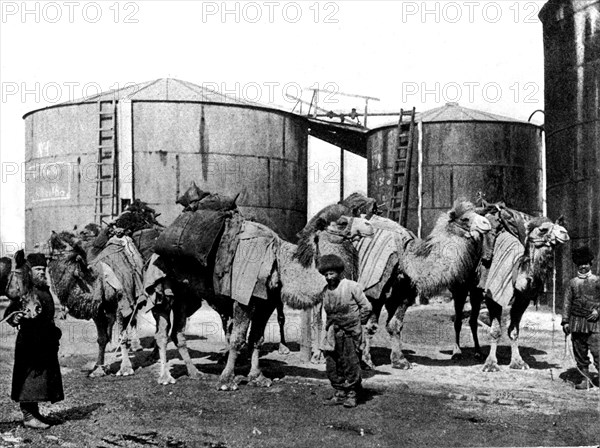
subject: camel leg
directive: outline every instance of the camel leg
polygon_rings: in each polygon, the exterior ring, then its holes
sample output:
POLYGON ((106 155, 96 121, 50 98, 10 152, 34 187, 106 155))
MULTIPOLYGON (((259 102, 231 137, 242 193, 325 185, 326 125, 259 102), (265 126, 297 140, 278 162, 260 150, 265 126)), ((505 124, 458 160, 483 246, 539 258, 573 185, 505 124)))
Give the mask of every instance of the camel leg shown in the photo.
POLYGON ((260 349, 264 340, 264 336, 265 328, 271 315, 280 301, 279 297, 272 297, 265 301, 259 298, 253 313, 249 337, 249 345, 252 352, 251 359, 251 369, 248 377, 249 385, 261 387, 269 387, 273 384, 271 380, 264 376, 260 368, 259 363, 260 349))
POLYGON ((171 326, 170 317, 170 305, 157 305, 152 309, 152 313, 156 322, 156 327, 155 338, 158 349, 160 366, 160 371, 158 381, 158 383, 163 385, 174 384, 176 381, 171 375, 169 366, 167 360, 167 350, 169 330, 171 326))
POLYGON ((277 319, 279 328, 280 336, 280 342, 278 352, 283 355, 289 355, 290 351, 286 344, 284 327, 285 325, 285 321, 284 306, 283 302, 279 301, 278 302, 276 307, 277 311, 277 319))
POLYGON ((117 318, 118 334, 120 335, 119 340, 121 351, 121 365, 119 371, 115 374, 118 376, 129 376, 134 374, 131 362, 129 358, 128 347, 128 337, 126 329, 127 325, 124 318, 121 313, 117 313, 117 318))
POLYGON ((137 319, 135 319, 135 320, 131 325, 129 329, 129 333, 128 336, 130 343, 130 347, 133 352, 141 351, 144 349, 143 348, 140 341, 137 328, 138 324, 137 319))
POLYGON ((523 315, 529 304, 529 300, 523 297, 516 291, 517 295, 510 311, 510 323, 508 329, 508 335, 511 342, 511 361, 508 368, 525 370, 529 368, 528 364, 521 357, 518 344, 520 322, 523 315))
POLYGON ((463 355, 462 351, 460 348, 460 335, 462 327, 462 323, 464 306, 466 302, 467 291, 462 284, 460 287, 452 288, 452 292, 455 315, 454 323, 455 337, 455 343, 451 359, 456 360, 462 359, 463 355))
POLYGON ((491 338, 491 343, 490 352, 484 364, 483 369, 484 372, 495 372, 500 371, 496 354, 498 342, 501 337, 501 329, 502 307, 490 300, 485 300, 490 314, 491 324, 490 334, 491 338))
POLYGON ((107 367, 105 364, 105 357, 106 347, 110 339, 110 331, 113 327, 110 323, 110 317, 104 316, 99 316, 93 319, 96 326, 97 332, 98 354, 96 364, 89 376, 93 378, 105 376, 107 372, 107 367))
POLYGON ((237 358, 245 342, 250 324, 250 312, 249 307, 240 304, 236 302, 233 307, 233 324, 229 347, 229 352, 226 365, 220 377, 219 390, 225 391, 238 389, 237 385, 234 381, 234 371, 237 358))
POLYGON ((406 290, 410 290, 410 295, 408 298, 404 296, 399 304, 395 300, 387 303, 386 308, 388 311, 388 320, 386 328, 391 338, 391 362, 392 368, 405 370, 411 368, 410 364, 403 354, 402 349, 401 333, 403 328, 405 314, 409 306, 414 303, 416 296, 416 290, 409 286, 406 290))
POLYGON ((478 334, 478 328, 479 326, 478 321, 482 303, 483 299, 483 291, 479 288, 473 287, 470 292, 470 300, 472 309, 471 314, 469 321, 469 325, 471 329, 472 336, 474 344, 475 354, 475 358, 479 360, 483 360, 483 355, 479 341, 478 334))
POLYGON ((371 301, 372 306, 372 310, 367 323, 364 328, 365 346, 362 355, 362 360, 368 369, 376 369, 371 357, 371 351, 372 341, 379 327, 378 323, 383 305, 384 299, 381 298, 377 300, 371 301))
POLYGON ((172 338, 178 349, 179 353, 187 368, 189 378, 195 380, 204 376, 194 365, 190 357, 184 332, 186 326, 188 314, 185 302, 181 301, 174 301, 173 312, 173 323, 172 338))

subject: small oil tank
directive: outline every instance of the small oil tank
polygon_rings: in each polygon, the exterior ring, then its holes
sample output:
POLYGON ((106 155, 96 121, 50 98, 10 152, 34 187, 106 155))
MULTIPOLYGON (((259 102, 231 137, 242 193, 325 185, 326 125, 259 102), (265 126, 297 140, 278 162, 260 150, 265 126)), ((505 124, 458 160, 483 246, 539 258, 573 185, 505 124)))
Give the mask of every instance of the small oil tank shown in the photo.
MULTIPOLYGON (((475 202, 480 192, 487 201, 505 201, 507 205, 533 215, 540 215, 542 211, 542 129, 534 124, 462 107, 455 103, 449 103, 444 106, 416 115, 415 143, 411 166, 407 223, 408 228, 424 236, 429 234, 441 212, 449 210, 456 199, 462 197, 475 202)), ((392 176, 396 153, 398 129, 397 124, 375 128, 369 133, 367 143, 368 175, 368 195, 377 199, 379 203, 389 206, 392 189, 392 176)))
POLYGON ((182 210, 174 201, 194 181, 203 190, 228 195, 241 194, 237 202, 244 215, 267 225, 287 239, 293 240, 306 221, 307 199, 307 133, 305 119, 297 115, 222 95, 194 84, 174 79, 160 79, 30 112, 24 116, 26 131, 26 238, 28 250, 37 242, 47 240, 52 230, 65 230, 94 221, 96 206, 98 150, 107 140, 100 130, 107 105, 115 104, 116 113, 115 144, 116 170, 115 195, 118 213, 133 199, 141 199, 161 213, 159 221, 168 225, 182 210))

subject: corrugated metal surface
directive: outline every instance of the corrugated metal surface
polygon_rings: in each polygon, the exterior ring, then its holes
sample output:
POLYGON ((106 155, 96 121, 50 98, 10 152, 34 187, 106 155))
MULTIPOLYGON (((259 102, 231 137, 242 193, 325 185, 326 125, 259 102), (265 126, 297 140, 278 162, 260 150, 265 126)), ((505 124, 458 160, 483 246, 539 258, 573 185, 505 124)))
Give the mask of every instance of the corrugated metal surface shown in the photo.
POLYGON ((562 251, 558 271, 560 284, 575 273, 570 257, 570 248, 587 244, 600 258, 600 1, 561 0, 547 2, 540 14, 544 29, 545 73, 545 96, 548 196, 548 212, 553 217, 563 213, 567 217, 571 243, 562 251))
MULTIPOLYGON (((537 126, 497 116, 491 116, 490 121, 482 121, 483 117, 488 115, 453 105, 449 105, 432 113, 425 112, 418 118, 429 117, 435 121, 423 121, 422 127, 423 131, 422 227, 424 236, 429 233, 441 211, 445 211, 452 207, 454 200, 460 197, 475 200, 479 191, 490 201, 504 200, 513 207, 532 214, 540 214, 542 208, 540 189, 542 172, 541 161, 542 142, 541 131, 537 126), (456 121, 448 121, 452 117, 456 121)), ((370 132, 368 140, 368 151, 369 193, 381 203, 388 204, 391 191, 391 182, 396 146, 397 126, 387 126, 370 132)), ((408 208, 408 227, 416 232, 418 228, 417 159, 416 153, 413 159, 408 208)))
MULTIPOLYGON (((202 189, 229 195, 240 193, 238 204, 246 216, 268 225, 288 239, 293 240, 306 221, 307 197, 307 140, 306 121, 298 116, 272 109, 233 103, 203 103, 194 95, 191 83, 172 82, 168 88, 165 82, 159 80, 136 91, 135 97, 125 92, 130 112, 117 120, 126 119, 131 130, 131 139, 119 143, 119 152, 127 151, 132 161, 129 167, 120 166, 121 192, 131 191, 132 197, 147 201, 162 214, 160 220, 168 224, 181 210, 174 199, 194 181, 202 189), (152 87, 159 98, 147 98, 152 87), (183 100, 186 89, 194 100, 183 100)), ((70 229, 75 225, 82 226, 93 221, 97 149, 98 107, 96 101, 83 101, 34 111, 25 116, 26 132, 26 240, 29 249, 37 242, 46 240, 52 230, 70 229)))

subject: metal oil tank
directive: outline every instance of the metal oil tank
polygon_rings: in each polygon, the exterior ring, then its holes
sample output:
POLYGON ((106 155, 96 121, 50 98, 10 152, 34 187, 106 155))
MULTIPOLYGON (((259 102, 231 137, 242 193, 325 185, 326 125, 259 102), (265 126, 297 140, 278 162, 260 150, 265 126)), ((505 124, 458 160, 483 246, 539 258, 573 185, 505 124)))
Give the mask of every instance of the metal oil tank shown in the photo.
POLYGON ((574 275, 574 269, 570 255, 570 248, 588 245, 596 255, 594 271, 598 272, 598 261, 600 257, 600 0, 553 0, 545 4, 539 15, 543 25, 545 64, 545 110, 547 161, 547 185, 548 211, 551 216, 565 214, 571 241, 561 252, 557 262, 559 285, 574 275))
MULTIPOLYGON (((424 236, 429 234, 441 212, 449 210, 456 199, 462 197, 474 202, 480 191, 488 201, 504 201, 510 206, 533 215, 540 215, 542 211, 542 128, 530 123, 462 107, 455 103, 449 103, 444 106, 418 114, 416 118, 418 125, 415 129, 415 148, 420 147, 413 153, 407 213, 409 229, 424 236), (423 159, 419 162, 418 151, 423 159)), ((375 128, 369 133, 367 143, 368 173, 368 194, 387 206, 390 202, 392 174, 395 159, 398 129, 396 124, 375 128)))
POLYGON ((26 197, 25 209, 27 246, 46 240, 52 230, 72 229, 74 225, 82 226, 94 220, 99 145, 104 144, 98 131, 101 126, 99 104, 116 104, 116 192, 117 211, 121 211, 132 199, 141 199, 161 213, 160 221, 168 225, 182 209, 174 200, 194 181, 203 190, 228 195, 241 194, 237 202, 244 215, 270 226, 285 238, 293 240, 306 221, 307 199, 307 136, 305 119, 291 113, 224 96, 191 83, 174 79, 160 79, 153 81, 30 112, 24 116, 26 131, 26 197))

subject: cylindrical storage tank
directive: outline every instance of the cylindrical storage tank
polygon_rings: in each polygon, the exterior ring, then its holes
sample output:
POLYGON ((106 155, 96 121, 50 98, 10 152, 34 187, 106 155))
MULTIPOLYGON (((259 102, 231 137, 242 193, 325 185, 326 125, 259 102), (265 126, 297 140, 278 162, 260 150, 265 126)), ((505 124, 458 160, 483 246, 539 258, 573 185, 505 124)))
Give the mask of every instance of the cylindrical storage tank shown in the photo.
POLYGON ((284 238, 293 240, 306 221, 307 199, 307 138, 306 123, 302 117, 276 109, 263 107, 223 96, 190 83, 171 79, 161 79, 143 84, 31 112, 24 116, 26 128, 26 244, 30 250, 35 243, 47 240, 52 230, 68 230, 94 221, 99 137, 99 101, 116 101, 117 204, 120 212, 131 200, 141 199, 161 213, 159 221, 168 225, 183 209, 174 200, 194 182, 203 190, 230 196, 240 193, 237 203, 244 216, 269 226, 284 238))
POLYGON ((545 64, 545 109, 547 164, 547 189, 548 209, 550 216, 565 215, 571 241, 560 253, 557 272, 560 285, 576 274, 570 255, 570 248, 588 245, 596 255, 594 272, 598 272, 598 261, 600 257, 600 1, 564 0, 547 2, 540 13, 540 18, 543 23, 545 64))
MULTIPOLYGON (((542 130, 533 124, 461 107, 454 102, 416 116, 414 153, 412 157, 407 218, 407 227, 417 233, 420 226, 422 237, 429 234, 441 212, 449 210, 456 199, 462 197, 475 202, 480 191, 489 202, 505 201, 507 205, 533 215, 541 215, 542 208, 542 130), (419 181, 421 185, 421 200, 419 201, 419 181), (419 151, 423 160, 419 164, 419 151)), ((374 129, 369 134, 367 144, 368 172, 368 194, 389 207, 392 188, 393 169, 396 155, 398 128, 395 124, 374 129)))

